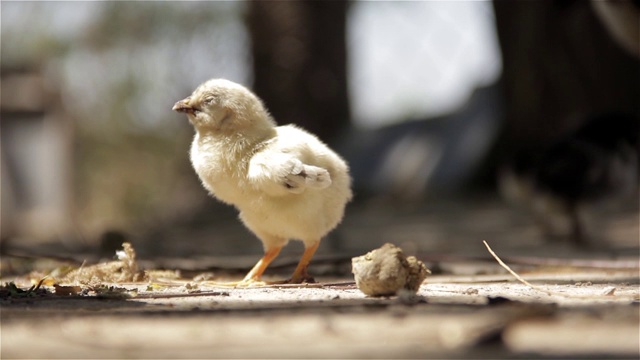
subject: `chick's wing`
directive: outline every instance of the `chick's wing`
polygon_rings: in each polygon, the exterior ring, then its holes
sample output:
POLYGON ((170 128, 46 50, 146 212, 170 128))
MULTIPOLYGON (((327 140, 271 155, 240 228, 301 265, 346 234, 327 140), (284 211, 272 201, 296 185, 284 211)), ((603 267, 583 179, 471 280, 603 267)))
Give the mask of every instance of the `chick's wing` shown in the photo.
POLYGON ((295 152, 283 152, 279 149, 266 149, 253 156, 249 165, 248 177, 254 186, 272 195, 281 195, 289 193, 299 194, 304 192, 308 188, 323 189, 331 185, 331 177, 328 171, 321 167, 303 163, 295 152))

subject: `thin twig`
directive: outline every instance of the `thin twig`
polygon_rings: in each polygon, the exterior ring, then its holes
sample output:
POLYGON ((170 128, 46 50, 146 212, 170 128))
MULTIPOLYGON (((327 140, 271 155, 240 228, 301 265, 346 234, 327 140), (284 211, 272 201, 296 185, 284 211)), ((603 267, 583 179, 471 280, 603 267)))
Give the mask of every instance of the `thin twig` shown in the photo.
POLYGON ((159 294, 151 293, 139 294, 131 298, 133 299, 150 299, 173 298, 195 297, 214 296, 229 296, 229 292, 213 291, 207 291, 205 292, 195 292, 180 294, 159 294))
POLYGON ((483 242, 490 254, 495 258, 497 262, 517 279, 517 280, 533 289, 543 292, 549 295, 552 295, 552 293, 540 287, 534 285, 530 283, 524 279, 501 260, 497 255, 491 248, 484 239, 483 242))
MULTIPOLYGON (((606 295, 594 295, 572 294, 550 291, 538 286, 533 285, 524 279, 503 262, 491 248, 486 241, 483 240, 483 242, 490 254, 495 258, 498 263, 510 273, 519 281, 527 286, 531 288, 539 291, 545 293, 550 296, 558 296, 571 299, 587 299, 591 300, 600 299, 610 299, 616 289, 614 288, 608 291, 606 295)), ((627 299, 635 301, 639 300, 638 299, 638 295, 633 295, 629 296, 617 296, 617 299, 627 299)))

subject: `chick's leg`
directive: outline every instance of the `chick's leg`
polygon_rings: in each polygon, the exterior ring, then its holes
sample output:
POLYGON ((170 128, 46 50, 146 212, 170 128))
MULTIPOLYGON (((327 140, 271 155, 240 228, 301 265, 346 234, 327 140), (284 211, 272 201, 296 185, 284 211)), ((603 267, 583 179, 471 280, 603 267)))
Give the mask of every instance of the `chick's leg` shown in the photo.
POLYGON ((277 247, 273 247, 266 250, 264 255, 249 272, 241 282, 240 284, 247 285, 252 283, 259 282, 261 277, 266 269, 273 260, 277 257, 283 247, 277 245, 277 247))
POLYGON ((292 283, 297 284, 305 282, 312 283, 316 281, 308 274, 307 270, 310 262, 318 247, 320 242, 316 241, 311 245, 306 246, 305 250, 290 280, 287 281, 287 283, 292 283))

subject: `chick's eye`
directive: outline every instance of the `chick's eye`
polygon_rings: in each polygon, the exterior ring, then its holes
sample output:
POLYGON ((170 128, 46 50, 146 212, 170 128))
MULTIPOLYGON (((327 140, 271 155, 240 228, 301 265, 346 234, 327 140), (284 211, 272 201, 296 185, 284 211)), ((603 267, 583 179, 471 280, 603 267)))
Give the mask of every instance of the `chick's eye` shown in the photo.
POLYGON ((204 104, 210 105, 211 104, 214 102, 215 98, 211 96, 212 97, 207 97, 203 100, 204 104))

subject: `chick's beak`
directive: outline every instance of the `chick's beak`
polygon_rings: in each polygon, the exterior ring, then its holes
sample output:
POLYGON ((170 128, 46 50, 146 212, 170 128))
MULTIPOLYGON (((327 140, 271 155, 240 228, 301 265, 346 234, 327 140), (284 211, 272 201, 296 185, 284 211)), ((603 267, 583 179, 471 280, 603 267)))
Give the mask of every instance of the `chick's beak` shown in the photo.
POLYGON ((194 110, 188 103, 188 98, 179 101, 175 103, 172 109, 173 110, 179 112, 194 114, 194 110))

